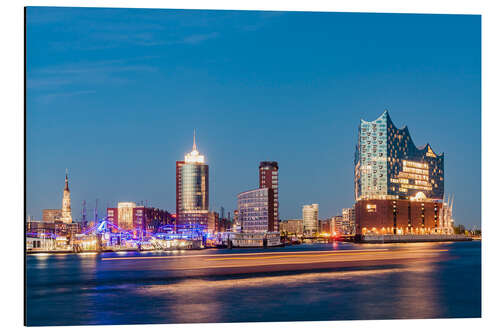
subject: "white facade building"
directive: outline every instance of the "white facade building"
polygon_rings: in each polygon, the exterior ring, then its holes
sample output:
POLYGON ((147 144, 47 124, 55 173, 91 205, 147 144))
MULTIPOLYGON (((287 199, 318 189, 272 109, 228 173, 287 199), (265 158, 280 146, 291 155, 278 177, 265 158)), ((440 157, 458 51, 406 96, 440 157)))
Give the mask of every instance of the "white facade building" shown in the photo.
POLYGON ((309 235, 313 235, 317 233, 318 233, 319 225, 318 215, 319 211, 319 204, 313 204, 309 205, 304 205, 302 210, 303 212, 303 216, 304 234, 309 235))

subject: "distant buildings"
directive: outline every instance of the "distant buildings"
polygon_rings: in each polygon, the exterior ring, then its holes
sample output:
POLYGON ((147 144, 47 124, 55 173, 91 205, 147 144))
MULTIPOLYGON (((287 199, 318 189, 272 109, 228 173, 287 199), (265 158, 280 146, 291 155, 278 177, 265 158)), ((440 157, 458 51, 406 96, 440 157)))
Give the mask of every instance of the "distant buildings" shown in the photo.
MULTIPOLYGON (((233 225, 231 219, 222 217, 224 218, 219 217, 218 222, 218 223, 216 226, 216 232, 224 232, 231 231, 233 225)), ((229 216, 229 213, 228 214, 229 216)))
POLYGON ((338 236, 341 235, 353 235, 355 232, 355 212, 354 208, 346 208, 342 209, 342 215, 336 216, 329 219, 330 223, 330 233, 338 236))
POLYGON ((177 231, 197 229, 202 230, 207 228, 208 220, 209 198, 209 169, 207 164, 205 164, 205 157, 199 154, 196 146, 195 137, 193 137, 193 148, 191 152, 185 156, 184 161, 176 161, 176 227, 177 231))
POLYGON ((289 219, 291 220, 280 221, 279 224, 279 229, 280 233, 285 233, 289 235, 302 235, 303 233, 303 220, 297 219, 289 219))
POLYGON ((160 228, 173 227, 173 218, 169 212, 152 207, 146 207, 141 205, 137 205, 133 202, 119 202, 115 208, 107 208, 107 220, 118 227, 119 229, 132 232, 135 237, 148 233, 157 232, 160 228))
POLYGON ((67 237, 73 234, 80 233, 82 229, 80 223, 67 223, 60 221, 51 222, 37 221, 28 220, 26 224, 26 232, 28 236, 40 238, 55 238, 58 236, 63 236, 67 237))
POLYGON ((72 223, 71 206, 71 202, 69 186, 68 181, 68 174, 66 170, 65 185, 65 187, 63 191, 62 208, 61 213, 61 221, 65 223, 72 223))
POLYGON ((319 229, 318 212, 319 214, 319 205, 317 204, 313 204, 309 205, 304 205, 302 210, 303 214, 303 220, 304 234, 309 235, 315 235, 318 233, 319 229))
POLYGON ((389 112, 385 111, 377 120, 369 122, 361 120, 358 132, 358 140, 355 156, 355 206, 356 234, 360 235, 369 233, 386 234, 416 234, 439 233, 444 231, 440 226, 440 215, 444 190, 444 154, 439 155, 434 152, 429 144, 421 147, 416 147, 412 140, 407 127, 400 129, 396 128, 389 116, 389 112))
POLYGON ((345 234, 344 225, 344 220, 343 216, 335 216, 331 218, 332 222, 332 233, 334 233, 337 235, 343 235, 345 234))
POLYGON ((260 188, 258 189, 252 190, 238 194, 238 221, 241 227, 241 232, 274 232, 275 228, 274 213, 274 194, 272 188, 260 188))
POLYGON ((346 235, 350 235, 355 234, 355 208, 353 207, 351 208, 343 208, 342 211, 342 234, 346 235))
POLYGON ((61 221, 61 209, 43 209, 42 212, 42 221, 52 223, 57 221, 61 221))
POLYGON ((210 233, 214 233, 219 231, 219 213, 215 212, 209 212, 207 215, 207 231, 210 233))
POLYGON ((278 183, 278 162, 274 161, 264 161, 260 163, 259 170, 259 188, 269 188, 273 189, 274 197, 274 206, 273 210, 274 218, 274 231, 277 232, 279 228, 278 226, 279 218, 279 207, 278 190, 279 192, 278 183))
POLYGON ((322 234, 329 234, 331 231, 331 219, 322 219, 324 220, 319 220, 319 233, 322 234))

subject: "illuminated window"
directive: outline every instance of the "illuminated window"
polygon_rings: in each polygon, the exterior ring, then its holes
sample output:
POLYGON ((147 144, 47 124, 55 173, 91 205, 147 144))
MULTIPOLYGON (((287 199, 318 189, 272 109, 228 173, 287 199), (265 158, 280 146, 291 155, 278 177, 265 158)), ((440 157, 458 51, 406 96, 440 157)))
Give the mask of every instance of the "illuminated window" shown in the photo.
POLYGON ((367 204, 366 208, 367 210, 367 212, 376 212, 376 205, 374 204, 367 204))

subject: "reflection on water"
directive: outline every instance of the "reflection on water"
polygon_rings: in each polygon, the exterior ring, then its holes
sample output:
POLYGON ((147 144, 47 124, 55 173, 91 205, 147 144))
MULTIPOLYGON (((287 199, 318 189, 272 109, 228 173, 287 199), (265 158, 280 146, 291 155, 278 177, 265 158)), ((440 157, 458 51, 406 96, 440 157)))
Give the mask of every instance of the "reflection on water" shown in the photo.
MULTIPOLYGON (((138 291, 140 293, 151 293, 150 297, 158 293, 163 293, 182 294, 190 292, 200 295, 206 293, 222 292, 226 289, 247 288, 257 287, 268 288, 278 287, 286 285, 288 287, 295 287, 299 284, 306 283, 316 283, 327 282, 333 279, 338 280, 349 280, 362 277, 375 277, 376 275, 407 272, 412 270, 408 268, 389 268, 385 269, 375 269, 355 271, 339 272, 303 273, 286 275, 263 277, 242 278, 218 280, 196 279, 188 279, 166 285, 159 284, 146 286, 138 291)), ((424 272, 429 271, 429 268, 418 267, 413 271, 418 272, 424 272)))
MULTIPOLYGON (((379 264, 375 266, 329 270, 264 274, 255 274, 200 277, 170 277, 164 274, 166 265, 164 260, 101 261, 103 256, 144 256, 136 253, 95 255, 27 256, 27 317, 29 325, 160 323, 272 321, 371 319, 461 317, 478 317, 481 313, 480 242, 453 243, 360 245, 350 244, 318 244, 271 250, 289 252, 304 250, 361 249, 413 249, 430 248, 449 250, 436 260, 410 260, 402 264, 379 264)), ((186 251, 177 255, 192 255, 226 253, 249 253, 257 250, 231 250, 186 251)))
MULTIPOLYGON (((441 317, 440 309, 441 307, 440 293, 435 288, 436 277, 434 274, 436 270, 433 263, 426 263, 427 272, 424 274, 407 274, 402 278, 399 279, 399 283, 395 285, 395 293, 397 296, 397 308, 398 312, 397 317, 402 318, 417 318, 441 317)), ((409 262, 406 266, 410 271, 418 270, 422 263, 409 262)))

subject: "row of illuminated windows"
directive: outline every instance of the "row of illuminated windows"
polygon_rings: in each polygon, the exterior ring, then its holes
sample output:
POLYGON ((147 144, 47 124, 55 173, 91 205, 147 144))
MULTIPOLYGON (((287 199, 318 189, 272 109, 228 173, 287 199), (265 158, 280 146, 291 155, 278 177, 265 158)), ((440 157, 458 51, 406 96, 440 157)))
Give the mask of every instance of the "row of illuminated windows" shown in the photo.
POLYGON ((430 186, 416 185, 410 184, 402 184, 401 183, 400 188, 404 188, 413 189, 422 190, 431 191, 432 189, 432 187, 430 186))
POLYGON ((409 180, 407 179, 401 179, 401 178, 399 179, 391 178, 391 182, 394 183, 403 183, 408 184, 409 182, 409 180))
POLYGON ((267 216, 268 212, 267 209, 265 209, 261 208, 257 210, 249 209, 250 210, 243 208, 241 206, 239 210, 241 218, 246 217, 266 216, 267 216))
POLYGON ((429 169, 429 168, 428 164, 424 163, 415 162, 413 161, 403 160, 403 166, 406 166, 414 168, 425 169, 429 169))
POLYGON ((427 180, 428 182, 429 178, 427 175, 414 174, 414 173, 401 172, 398 174, 398 178, 405 178, 412 179, 427 180))
POLYGON ((408 167, 407 168, 404 164, 403 166, 403 172, 405 172, 417 174, 428 175, 428 169, 420 169, 408 167))

